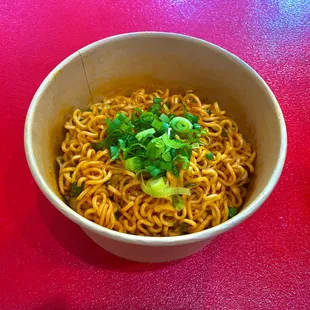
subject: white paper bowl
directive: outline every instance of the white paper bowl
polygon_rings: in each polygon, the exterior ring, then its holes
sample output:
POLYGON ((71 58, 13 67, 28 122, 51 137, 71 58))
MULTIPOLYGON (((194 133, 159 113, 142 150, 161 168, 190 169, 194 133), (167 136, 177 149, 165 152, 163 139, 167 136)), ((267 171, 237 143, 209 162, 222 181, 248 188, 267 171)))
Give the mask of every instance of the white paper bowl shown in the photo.
POLYGON ((89 237, 106 250, 121 257, 140 262, 164 262, 183 258, 201 249, 217 236, 241 223, 256 211, 270 194, 279 179, 286 156, 287 141, 285 123, 278 102, 269 88, 259 75, 243 61, 225 50, 210 43, 191 37, 168 33, 151 33, 145 32, 120 35, 104 39, 87 46, 71 55, 56 67, 46 78, 37 91, 31 103, 25 125, 25 135, 24 139, 26 155, 31 172, 38 185, 50 202, 63 214, 81 227, 89 237), (155 87, 168 87, 177 90, 194 89, 196 93, 204 98, 218 101, 238 123, 240 130, 257 147, 256 174, 253 179, 252 189, 242 211, 235 217, 220 225, 198 233, 174 237, 147 237, 124 234, 104 228, 84 218, 72 210, 61 200, 56 181, 57 171, 55 159, 60 150, 60 146, 64 133, 63 126, 69 115, 76 108, 87 108, 91 97, 95 102, 111 91, 127 93, 141 87, 151 89, 155 87))

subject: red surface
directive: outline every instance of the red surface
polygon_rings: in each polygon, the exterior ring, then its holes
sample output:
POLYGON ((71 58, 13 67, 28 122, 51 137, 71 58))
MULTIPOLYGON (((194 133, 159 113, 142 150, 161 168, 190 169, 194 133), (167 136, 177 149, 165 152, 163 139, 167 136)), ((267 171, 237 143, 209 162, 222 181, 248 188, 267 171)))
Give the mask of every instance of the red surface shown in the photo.
POLYGON ((86 0, 82 1, 62 0, 47 1, 23 0, 0 0, 0 58, 1 112, 0 131, 1 135, 0 214, 0 309, 306 309, 310 309, 310 176, 310 132, 309 128, 310 116, 310 55, 310 2, 306 0, 197 1, 193 0, 109 1, 86 0), (111 255, 92 243, 79 228, 64 217, 48 202, 38 189, 29 172, 23 151, 23 128, 25 116, 33 94, 48 72, 63 59, 79 48, 101 38, 115 34, 142 30, 155 30, 177 32, 196 36, 220 45, 242 58, 261 74, 278 98, 287 123, 289 149, 284 172, 273 194, 256 214, 234 230, 219 237, 208 247, 189 258, 169 264, 140 264, 126 261, 111 255))

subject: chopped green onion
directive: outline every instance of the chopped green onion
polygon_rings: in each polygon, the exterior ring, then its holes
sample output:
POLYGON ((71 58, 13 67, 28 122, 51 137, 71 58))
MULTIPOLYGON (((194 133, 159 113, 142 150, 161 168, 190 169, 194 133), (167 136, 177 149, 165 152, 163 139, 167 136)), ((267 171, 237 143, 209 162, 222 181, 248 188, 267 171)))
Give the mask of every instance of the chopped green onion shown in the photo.
POLYGON ((207 110, 206 108, 206 112, 210 115, 212 114, 212 112, 210 108, 208 108, 207 110))
POLYGON ((155 97, 153 100, 154 105, 155 104, 159 104, 158 103, 160 104, 162 101, 162 99, 160 98, 155 97))
POLYGON ((133 127, 133 126, 131 122, 127 116, 124 113, 120 112, 113 121, 108 125, 107 132, 109 134, 115 130, 120 128, 121 125, 123 127, 121 128, 123 131, 127 131, 128 129, 133 127))
POLYGON ((133 156, 138 155, 144 156, 146 152, 146 148, 143 144, 139 143, 133 143, 129 148, 124 151, 124 158, 126 159, 133 156))
POLYGON ((209 131, 208 128, 204 128, 201 132, 201 134, 206 135, 210 132, 209 131))
POLYGON ((120 120, 121 121, 125 121, 127 119, 126 115, 122 112, 121 112, 117 114, 116 118, 120 120))
POLYGON ((170 114, 168 115, 171 121, 175 116, 176 118, 176 115, 174 114, 170 114))
POLYGON ((125 164, 125 169, 130 170, 128 171, 136 172, 140 171, 143 167, 143 161, 140 157, 134 156, 136 157, 133 157, 126 159, 125 164))
POLYGON ((200 144, 196 142, 191 145, 192 149, 196 149, 200 147, 200 144))
POLYGON ((184 115, 185 118, 188 119, 193 125, 193 123, 197 123, 198 121, 198 116, 194 115, 190 113, 187 113, 187 111, 184 115))
POLYGON ((165 104, 163 104, 164 111, 165 110, 168 114, 169 110, 169 107, 165 104))
POLYGON ((172 148, 173 149, 177 149, 182 148, 185 144, 185 143, 179 140, 172 140, 169 138, 167 133, 166 133, 162 135, 162 139, 165 145, 172 148))
POLYGON ((147 148, 146 154, 149 159, 155 159, 160 158, 163 152, 164 152, 165 146, 164 141, 160 138, 154 138, 148 143, 147 148))
POLYGON ((227 137, 228 135, 227 130, 225 129, 223 129, 221 134, 223 137, 227 137))
POLYGON ((170 119, 167 115, 163 114, 161 114, 159 118, 160 120, 166 123, 170 123, 170 119))
POLYGON ((159 119, 154 119, 151 124, 151 126, 155 128, 155 129, 159 131, 161 129, 162 125, 162 121, 158 120, 159 119))
POLYGON ((172 170, 172 164, 171 162, 161 161, 160 161, 159 165, 159 169, 160 169, 168 171, 172 170))
POLYGON ((173 195, 175 196, 172 196, 173 203, 173 207, 178 211, 180 211, 184 209, 184 201, 182 197, 177 195, 173 195))
POLYGON ((162 132, 167 132, 169 128, 169 124, 165 122, 162 122, 162 124, 160 130, 162 132))
POLYGON ((147 181, 147 184, 150 188, 151 186, 153 190, 160 190, 168 188, 169 186, 168 182, 165 178, 161 177, 162 178, 151 179, 147 181))
POLYGON ((124 123, 123 123, 119 125, 119 129, 120 129, 125 132, 126 131, 131 128, 132 128, 132 126, 124 123))
POLYGON ((206 154, 206 158, 209 160, 213 160, 214 159, 214 155, 210 152, 206 154))
POLYGON ((73 182, 71 186, 71 197, 77 197, 83 192, 84 188, 84 181, 79 188, 79 186, 77 186, 77 182, 73 182))
POLYGON ((165 151, 162 155, 162 159, 167 162, 171 162, 172 158, 171 153, 169 151, 165 151))
POLYGON ((200 130, 201 130, 201 128, 200 124, 196 123, 193 124, 193 129, 200 130))
POLYGON ((103 148, 105 144, 105 142, 103 141, 101 141, 97 143, 93 143, 92 142, 91 147, 97 151, 103 149, 103 148))
POLYGON ((154 119, 154 114, 151 112, 143 112, 140 116, 140 121, 145 124, 151 124, 154 119))
POLYGON ((178 168, 174 165, 172 167, 172 171, 175 176, 178 177, 179 177, 179 172, 178 168))
POLYGON ((173 148, 170 150, 170 154, 173 159, 177 154, 177 152, 175 148, 173 148))
MULTIPOLYGON (((186 156, 189 160, 191 158, 192 152, 192 147, 189 145, 184 145, 182 148, 177 151, 178 155, 186 156)), ((174 158, 176 156, 175 154, 174 158)))
POLYGON ((234 208, 230 206, 228 207, 229 209, 229 216, 228 217, 229 219, 233 217, 238 213, 238 209, 236 208, 234 208))
POLYGON ((118 139, 119 146, 122 151, 125 151, 126 149, 126 142, 122 139, 118 139))
POLYGON ((175 117, 170 121, 170 125, 175 132, 182 134, 187 133, 191 130, 193 126, 189 120, 185 118, 181 117, 175 117))
POLYGON ((154 178, 158 176, 161 172, 161 170, 155 167, 155 168, 150 170, 149 172, 152 178, 154 178))
POLYGON ((184 185, 186 186, 184 187, 193 187, 197 185, 194 183, 189 183, 184 185))
POLYGON ((142 140, 151 136, 156 132, 154 128, 150 128, 148 129, 147 129, 138 133, 137 135, 136 133, 136 137, 139 142, 142 140))
POLYGON ((149 108, 149 112, 153 112, 151 113, 158 115, 160 114, 161 104, 159 103, 155 103, 157 104, 152 104, 154 105, 149 108))
POLYGON ((117 146, 111 146, 110 149, 111 159, 112 161, 118 158, 119 158, 119 147, 117 146))
POLYGON ((145 184, 142 174, 141 175, 141 187, 144 192, 149 195, 153 197, 157 197, 157 198, 170 196, 179 194, 182 195, 190 195, 190 191, 188 188, 178 187, 169 187, 169 185, 167 181, 162 177, 156 179, 152 179, 148 180, 145 184))
POLYGON ((179 163, 183 165, 181 166, 183 170, 187 170, 189 168, 190 164, 189 160, 186 156, 178 155, 173 159, 173 164, 179 163))

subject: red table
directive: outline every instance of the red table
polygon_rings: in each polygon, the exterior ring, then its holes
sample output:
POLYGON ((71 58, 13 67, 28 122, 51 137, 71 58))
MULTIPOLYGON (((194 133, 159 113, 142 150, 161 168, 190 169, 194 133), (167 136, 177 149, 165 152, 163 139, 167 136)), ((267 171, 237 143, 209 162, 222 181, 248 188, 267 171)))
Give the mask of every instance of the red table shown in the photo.
POLYGON ((310 0, 237 0, 196 1, 192 0, 124 0, 83 0, 79 1, 67 0, 42 1, 36 0, 0 0, 0 59, 1 111, 0 130, 1 134, 0 217, 0 309, 296 309, 310 309, 310 155, 310 94, 309 90, 310 80, 310 0), (278 98, 286 120, 288 133, 288 154, 283 174, 273 194, 257 213, 237 228, 219 237, 202 251, 184 260, 165 264, 142 264, 125 261, 106 252, 90 241, 78 227, 63 216, 47 201, 34 182, 26 164, 23 146, 23 129, 25 116, 34 92, 51 69, 71 53, 92 42, 111 35, 142 30, 171 31, 195 36, 222 46, 242 58, 261 74, 278 98))

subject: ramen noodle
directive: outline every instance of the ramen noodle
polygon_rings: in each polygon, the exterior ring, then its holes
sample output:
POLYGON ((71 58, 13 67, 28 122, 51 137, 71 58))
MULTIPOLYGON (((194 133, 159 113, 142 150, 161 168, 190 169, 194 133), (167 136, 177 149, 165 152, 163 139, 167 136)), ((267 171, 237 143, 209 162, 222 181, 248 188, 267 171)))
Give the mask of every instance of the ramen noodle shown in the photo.
POLYGON ((251 175, 254 171, 253 163, 256 155, 252 145, 246 141, 238 130, 238 126, 217 103, 204 103, 190 90, 183 94, 170 94, 169 89, 148 93, 142 88, 127 96, 115 96, 94 104, 87 110, 76 109, 65 125, 66 134, 61 146, 62 153, 57 159, 59 166, 58 184, 60 192, 67 204, 79 214, 87 219, 107 228, 124 233, 146 236, 177 236, 201 231, 220 224, 237 214, 243 205, 251 175), (159 191, 148 186, 160 186, 148 183, 149 178, 161 184, 163 189, 159 191), (127 142, 132 138, 137 142, 127 142))

